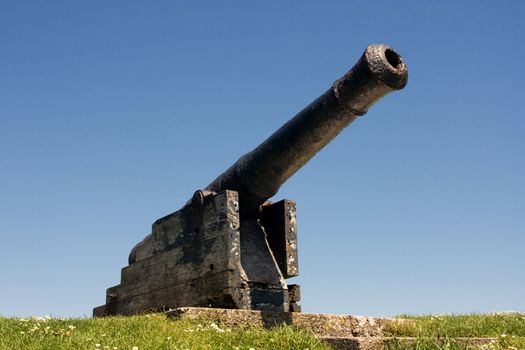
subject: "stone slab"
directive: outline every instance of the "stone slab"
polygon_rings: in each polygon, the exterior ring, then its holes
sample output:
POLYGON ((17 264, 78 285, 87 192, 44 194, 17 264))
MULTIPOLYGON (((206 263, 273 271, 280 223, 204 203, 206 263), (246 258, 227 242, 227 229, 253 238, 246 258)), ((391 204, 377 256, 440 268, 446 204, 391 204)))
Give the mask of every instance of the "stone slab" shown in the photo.
MULTIPOLYGON (((410 348, 416 345, 418 338, 402 337, 397 338, 391 337, 319 337, 320 340, 328 344, 335 350, 386 350, 391 349, 394 344, 400 345, 404 348, 410 348)), ((479 348, 497 341, 495 338, 449 338, 452 342, 466 347, 479 348)), ((435 344, 446 348, 445 346, 447 339, 444 338, 440 340, 435 344)), ((420 341, 424 338, 419 338, 420 341)))
MULTIPOLYGON (((301 330, 311 331, 322 341, 326 343, 336 350, 388 350, 394 343, 408 348, 415 345, 418 339, 409 337, 390 337, 384 336, 385 326, 390 322, 412 322, 405 319, 368 317, 360 316, 303 313, 228 309, 183 307, 168 311, 167 316, 172 318, 214 322, 229 327, 258 327, 269 328, 284 324, 291 325, 301 330)), ((450 340, 463 346, 480 347, 494 342, 496 338, 444 338, 438 341, 441 345, 445 345, 445 341, 450 340)))
POLYGON ((201 320, 214 322, 222 324, 228 327, 246 327, 252 326, 269 328, 283 324, 292 325, 297 328, 303 330, 311 331, 319 337, 330 337, 334 338, 353 337, 382 337, 385 326, 388 322, 400 322, 400 320, 392 319, 345 315, 316 314, 306 313, 229 309, 184 307, 166 312, 168 316, 180 319, 201 320))

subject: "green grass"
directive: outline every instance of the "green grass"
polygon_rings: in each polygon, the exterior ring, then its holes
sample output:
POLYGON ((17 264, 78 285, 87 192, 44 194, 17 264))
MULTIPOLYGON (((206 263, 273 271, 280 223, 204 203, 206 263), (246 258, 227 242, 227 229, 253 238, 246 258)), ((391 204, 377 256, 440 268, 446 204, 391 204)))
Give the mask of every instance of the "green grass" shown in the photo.
POLYGON ((525 350, 525 314, 517 313, 504 314, 484 315, 477 314, 469 315, 425 316, 413 316, 403 315, 398 317, 411 320, 411 322, 400 324, 393 324, 388 327, 385 335, 396 337, 413 337, 418 338, 416 343, 411 346, 394 345, 391 349, 417 349, 421 350, 432 349, 494 349, 525 350), (494 342, 484 347, 469 347, 458 343, 453 339, 463 337, 494 338, 494 342))
MULTIPOLYGON (((110 350, 181 349, 237 349, 241 350, 257 349, 329 349, 329 347, 319 342, 312 333, 298 331, 290 326, 282 326, 269 330, 252 327, 229 329, 211 322, 167 319, 163 314, 152 314, 143 316, 73 319, 55 319, 33 318, 29 319, 7 318, 0 318, 0 350, 23 349, 33 350, 40 349, 52 350, 73 349, 110 350)), ((413 337, 417 339, 414 344, 392 343, 389 349, 436 350, 476 349, 493 350, 525 350, 525 314, 514 313, 494 315, 400 316, 411 321, 403 324, 391 324, 386 330, 385 335, 398 338, 413 337), (493 342, 484 347, 468 346, 458 343, 453 339, 463 337, 495 338, 493 342)))
POLYGON ((258 328, 228 329, 212 323, 168 319, 162 314, 152 314, 152 315, 117 318, 118 317, 75 319, 53 319, 33 318, 29 319, 7 318, 0 318, 0 349, 30 349, 60 350, 65 349, 116 350, 175 349, 240 349, 244 350, 255 349, 330 349, 322 344, 310 333, 298 331, 289 326, 283 326, 268 330, 258 328))

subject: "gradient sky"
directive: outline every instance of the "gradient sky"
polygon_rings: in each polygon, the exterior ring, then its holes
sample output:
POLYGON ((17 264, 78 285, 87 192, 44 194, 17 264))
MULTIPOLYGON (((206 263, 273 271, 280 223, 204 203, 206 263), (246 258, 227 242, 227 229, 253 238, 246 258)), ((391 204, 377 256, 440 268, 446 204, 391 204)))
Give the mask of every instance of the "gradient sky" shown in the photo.
POLYGON ((408 64, 410 78, 405 90, 388 96, 351 125, 282 187, 275 199, 287 198, 297 200, 300 276, 290 281, 301 284, 303 311, 381 316, 401 314, 488 312, 510 310, 525 311, 525 126, 523 107, 525 96, 525 1, 401 1, 93 1, 4 1, 0 1, 0 306, 0 315, 90 316, 93 307, 105 303, 105 289, 118 283, 130 249, 150 231, 153 221, 183 206, 196 189, 203 188, 243 154, 251 150, 349 70, 369 43, 386 43, 398 50, 408 64))

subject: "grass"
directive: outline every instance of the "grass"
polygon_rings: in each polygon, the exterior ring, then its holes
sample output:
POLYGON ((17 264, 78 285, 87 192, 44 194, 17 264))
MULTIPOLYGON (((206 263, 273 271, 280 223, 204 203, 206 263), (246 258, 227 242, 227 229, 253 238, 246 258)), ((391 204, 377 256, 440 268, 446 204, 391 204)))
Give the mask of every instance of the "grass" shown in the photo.
MULTIPOLYGON (((329 349, 329 347, 319 342, 312 333, 299 331, 290 326, 282 326, 269 330, 253 327, 229 329, 211 322, 167 319, 163 314, 152 314, 143 316, 73 319, 51 319, 36 317, 28 319, 10 318, 0 318, 0 350, 23 349, 34 350, 39 349, 122 350, 171 349, 236 349, 240 350, 281 349, 329 349)), ((525 314, 513 313, 492 315, 400 316, 411 321, 401 324, 388 325, 384 336, 401 338, 408 337, 416 338, 415 343, 392 342, 388 349, 395 350, 407 349, 418 350, 463 350, 467 349, 500 350, 525 350, 525 314), (464 337, 494 338, 493 342, 482 346, 470 346, 456 342, 454 338, 464 337)))
POLYGON ((500 314, 482 315, 478 314, 468 315, 422 316, 415 316, 403 315, 399 317, 411 320, 411 322, 390 325, 385 332, 385 336, 402 337, 417 337, 416 343, 408 347, 401 344, 393 345, 390 349, 416 349, 420 350, 433 349, 462 349, 525 350, 525 314, 517 313, 509 313, 507 314, 500 314), (484 346, 468 346, 456 342, 454 338, 463 338, 461 337, 494 338, 493 342, 484 346))
POLYGON ((214 323, 167 319, 163 314, 153 314, 149 315, 120 318, 116 317, 76 319, 59 319, 33 318, 29 319, 7 318, 0 318, 0 349, 56 350, 67 349, 112 350, 181 349, 236 349, 243 350, 256 349, 330 349, 325 345, 319 342, 312 333, 298 331, 289 326, 283 326, 270 330, 255 328, 246 328, 230 329, 224 328, 214 323))

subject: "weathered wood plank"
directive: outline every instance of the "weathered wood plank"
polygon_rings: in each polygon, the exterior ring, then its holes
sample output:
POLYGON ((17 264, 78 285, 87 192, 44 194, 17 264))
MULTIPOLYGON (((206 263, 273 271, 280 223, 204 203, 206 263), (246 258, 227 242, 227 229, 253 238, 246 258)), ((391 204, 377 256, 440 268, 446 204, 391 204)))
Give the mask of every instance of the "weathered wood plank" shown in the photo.
POLYGON ((151 235, 134 249, 133 263, 122 269, 120 284, 107 290, 106 306, 94 309, 94 315, 115 314, 133 314, 145 311, 184 306, 206 306, 261 309, 288 311, 288 290, 266 240, 263 230, 255 221, 246 221, 241 225, 239 214, 238 193, 233 191, 226 191, 206 197, 197 197, 197 202, 189 207, 156 221, 151 235))
POLYGON ((202 211, 202 226, 197 230, 186 233, 170 230, 170 225, 179 226, 180 217, 174 215, 173 219, 164 221, 162 225, 158 225, 152 242, 161 248, 153 255, 122 269, 122 285, 119 292, 141 294, 140 287, 151 288, 162 288, 163 284, 175 284, 208 276, 215 271, 240 270, 240 235, 239 226, 231 223, 239 223, 235 205, 232 209, 237 193, 227 191, 217 195, 205 205, 202 211), (161 246, 170 242, 168 246, 161 246))
POLYGON ((139 312, 147 309, 188 305, 205 305, 222 300, 223 304, 233 307, 249 307, 245 291, 248 287, 241 265, 240 250, 240 227, 237 192, 225 191, 214 196, 202 204, 198 214, 201 220, 195 228, 187 230, 189 223, 181 221, 190 219, 187 214, 176 213, 158 221, 153 226, 153 234, 136 252, 136 259, 134 263, 122 269, 121 284, 107 289, 107 303, 106 308, 94 311, 99 313, 128 314, 139 312))
POLYGON ((116 294, 112 301, 101 307, 94 309, 94 316, 115 315, 129 315, 147 312, 172 309, 182 305, 213 307, 219 306, 235 308, 249 308, 250 302, 248 292, 246 288, 232 288, 231 286, 235 277, 233 271, 224 271, 209 275, 204 278, 195 279, 181 283, 170 285, 166 285, 161 288, 154 288, 144 291, 140 294, 116 294), (216 287, 210 289, 210 284, 216 287))
MULTIPOLYGON (((148 236, 134 248, 134 263, 170 249, 173 246, 177 244, 177 240, 183 235, 192 232, 187 232, 190 225, 191 217, 190 213, 184 210, 179 210, 156 221, 152 226, 152 234, 148 236)), ((238 228, 240 224, 239 215, 239 204, 238 193, 234 191, 225 191, 213 196, 207 197, 203 210, 201 214, 202 218, 209 218, 201 224, 209 230, 216 220, 227 222, 238 228)))
POLYGON ((266 233, 268 242, 275 258, 284 277, 285 278, 291 278, 299 275, 298 262, 297 239, 296 210, 296 205, 294 201, 285 199, 262 207, 262 224, 266 233))

